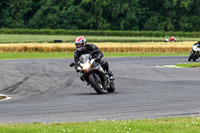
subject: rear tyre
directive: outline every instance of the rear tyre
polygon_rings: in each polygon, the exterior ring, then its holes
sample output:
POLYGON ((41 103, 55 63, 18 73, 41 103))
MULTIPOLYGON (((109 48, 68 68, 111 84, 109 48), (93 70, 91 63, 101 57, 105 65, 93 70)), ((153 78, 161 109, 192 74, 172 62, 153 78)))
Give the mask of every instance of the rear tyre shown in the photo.
POLYGON ((99 94, 104 94, 105 93, 105 89, 104 88, 101 80, 98 74, 92 73, 88 76, 89 80, 90 84, 91 84, 95 91, 99 94))

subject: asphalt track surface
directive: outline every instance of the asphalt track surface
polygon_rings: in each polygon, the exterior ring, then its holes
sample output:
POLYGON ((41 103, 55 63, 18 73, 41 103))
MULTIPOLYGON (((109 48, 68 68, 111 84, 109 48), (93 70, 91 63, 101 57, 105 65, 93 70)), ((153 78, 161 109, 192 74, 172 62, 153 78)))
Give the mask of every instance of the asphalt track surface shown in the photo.
POLYGON ((155 66, 170 65, 187 62, 187 56, 180 56, 178 57, 131 57, 109 58, 105 58, 105 60, 109 61, 111 69, 114 73, 116 86, 116 92, 99 95, 89 86, 84 82, 79 79, 79 74, 74 71, 74 69, 69 67, 69 63, 73 61, 72 59, 34 59, 12 60, 0 60, 0 94, 6 94, 12 98, 8 100, 0 101, 0 123, 24 123, 43 122, 47 123, 60 122, 64 122, 87 121, 103 119, 110 120, 122 120, 133 119, 173 117, 182 116, 199 116, 200 106, 200 75, 200 68, 161 68, 155 66))

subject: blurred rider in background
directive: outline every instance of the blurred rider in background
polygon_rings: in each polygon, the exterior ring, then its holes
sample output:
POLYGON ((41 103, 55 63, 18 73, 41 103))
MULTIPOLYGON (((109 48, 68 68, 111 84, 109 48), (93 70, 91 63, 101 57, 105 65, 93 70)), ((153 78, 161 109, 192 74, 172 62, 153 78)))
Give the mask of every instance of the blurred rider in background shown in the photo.
POLYGON ((176 42, 177 41, 175 37, 172 37, 168 39, 165 39, 166 42, 176 42))
MULTIPOLYGON (((93 57, 91 58, 96 58, 97 62, 98 60, 99 62, 106 72, 111 76, 113 76, 112 72, 109 70, 109 66, 108 62, 102 59, 104 55, 103 54, 98 48, 96 45, 92 44, 86 44, 86 39, 82 36, 80 36, 75 39, 75 43, 76 49, 74 53, 74 59, 75 63, 78 63, 79 59, 80 56, 84 54, 89 54, 93 57)), ((75 66, 75 69, 77 69, 77 66, 75 66)))

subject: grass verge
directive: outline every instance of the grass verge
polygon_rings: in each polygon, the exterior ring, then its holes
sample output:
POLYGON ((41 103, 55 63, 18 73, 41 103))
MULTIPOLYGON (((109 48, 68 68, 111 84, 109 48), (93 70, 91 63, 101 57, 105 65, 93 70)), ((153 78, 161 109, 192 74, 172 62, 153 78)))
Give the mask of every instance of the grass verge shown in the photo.
MULTIPOLYGON (((74 40, 78 37, 74 35, 37 35, 19 34, 0 34, 0 43, 21 43, 46 42, 51 43, 55 41, 53 40, 61 40, 64 42, 74 42, 74 40)), ((111 36, 85 36, 87 40, 87 42, 152 42, 150 41, 157 42, 164 42, 167 37, 130 37, 111 36)), ((181 37, 177 37, 177 41, 179 42, 188 41, 197 41, 200 39, 198 38, 191 38, 181 37)))
POLYGON ((200 63, 199 62, 195 62, 193 63, 182 63, 175 65, 179 67, 189 68, 200 67, 200 63))
POLYGON ((0 100, 7 98, 5 96, 1 96, 0 94, 0 100))
POLYGON ((36 123, 30 124, 1 124, 0 127, 0 132, 3 133, 35 133, 134 133, 136 132, 141 133, 145 133, 149 132, 154 133, 195 133, 200 132, 200 117, 178 117, 180 118, 176 118, 154 119, 135 120, 115 121, 109 121, 103 120, 87 122, 64 123, 59 123, 45 124, 34 122, 36 123))
MULTIPOLYGON (((38 52, 34 53, 36 52, 32 53, 0 53, 0 59, 30 59, 47 58, 73 58, 73 52, 67 52, 69 53, 63 52, 48 53, 38 52)), ((185 56, 189 54, 187 53, 109 53, 105 52, 104 55, 106 57, 129 57, 140 56, 138 57, 145 56, 185 56)))

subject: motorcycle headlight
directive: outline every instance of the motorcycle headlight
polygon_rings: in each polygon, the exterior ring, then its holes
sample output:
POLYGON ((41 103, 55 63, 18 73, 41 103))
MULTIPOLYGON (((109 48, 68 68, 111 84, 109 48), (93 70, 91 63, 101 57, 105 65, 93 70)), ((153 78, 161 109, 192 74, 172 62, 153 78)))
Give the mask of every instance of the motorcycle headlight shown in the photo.
POLYGON ((194 46, 193 45, 193 50, 196 51, 198 50, 198 47, 194 46))
POLYGON ((90 68, 91 66, 91 64, 90 63, 86 63, 82 65, 83 70, 86 70, 90 68))

